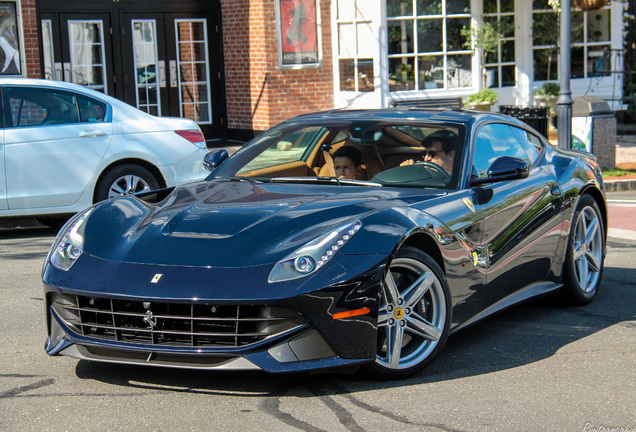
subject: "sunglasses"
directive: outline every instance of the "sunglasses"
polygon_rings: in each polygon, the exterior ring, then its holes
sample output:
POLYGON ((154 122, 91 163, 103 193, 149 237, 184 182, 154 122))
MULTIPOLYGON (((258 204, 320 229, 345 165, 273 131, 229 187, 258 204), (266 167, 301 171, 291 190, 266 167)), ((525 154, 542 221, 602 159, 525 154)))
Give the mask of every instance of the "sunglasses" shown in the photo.
POLYGON ((428 156, 432 158, 435 158, 439 155, 437 154, 443 153, 443 150, 425 150, 421 152, 422 157, 425 158, 428 156))

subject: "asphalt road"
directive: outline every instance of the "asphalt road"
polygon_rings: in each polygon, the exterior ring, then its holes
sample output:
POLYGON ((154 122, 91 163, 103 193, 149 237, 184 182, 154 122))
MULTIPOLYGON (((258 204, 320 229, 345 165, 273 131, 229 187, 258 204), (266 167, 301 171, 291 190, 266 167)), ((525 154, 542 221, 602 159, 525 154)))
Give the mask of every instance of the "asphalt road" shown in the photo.
POLYGON ((61 357, 48 357, 42 349, 46 338, 40 271, 54 233, 47 228, 0 229, 0 431, 269 431, 390 431, 406 429, 416 431, 599 431, 636 431, 636 241, 610 240, 602 287, 595 302, 585 307, 561 308, 546 300, 536 300, 496 316, 452 337, 441 356, 427 370, 407 380, 391 382, 374 381, 358 375, 314 375, 302 374, 275 376, 264 373, 208 372, 102 364, 61 357))

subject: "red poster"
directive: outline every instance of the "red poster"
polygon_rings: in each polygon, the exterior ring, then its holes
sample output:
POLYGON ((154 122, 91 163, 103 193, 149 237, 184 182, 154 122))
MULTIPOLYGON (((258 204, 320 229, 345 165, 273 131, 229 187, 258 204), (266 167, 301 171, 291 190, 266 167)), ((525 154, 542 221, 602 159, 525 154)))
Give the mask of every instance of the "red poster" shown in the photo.
POLYGON ((281 41, 282 57, 282 65, 311 64, 318 63, 317 23, 316 22, 316 0, 280 0, 281 41))

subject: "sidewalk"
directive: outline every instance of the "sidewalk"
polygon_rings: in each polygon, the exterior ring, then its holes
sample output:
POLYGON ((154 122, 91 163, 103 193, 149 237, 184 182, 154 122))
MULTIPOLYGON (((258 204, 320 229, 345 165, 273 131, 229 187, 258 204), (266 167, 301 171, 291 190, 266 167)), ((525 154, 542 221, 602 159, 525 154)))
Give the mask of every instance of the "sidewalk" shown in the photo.
MULTIPOLYGON (((616 152, 616 168, 627 169, 632 169, 636 170, 636 135, 617 135, 616 152)), ((636 174, 630 175, 615 177, 606 177, 604 181, 604 187, 606 192, 610 192, 636 190, 636 174)))

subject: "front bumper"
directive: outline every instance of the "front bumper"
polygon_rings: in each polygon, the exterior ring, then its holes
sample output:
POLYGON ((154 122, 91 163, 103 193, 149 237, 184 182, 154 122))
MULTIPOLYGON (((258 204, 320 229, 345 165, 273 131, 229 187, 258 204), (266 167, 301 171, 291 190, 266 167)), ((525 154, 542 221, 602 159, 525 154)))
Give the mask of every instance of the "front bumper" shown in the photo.
MULTIPOLYGON (((113 281, 103 280, 95 284, 96 274, 133 274, 170 271, 176 280, 219 280, 214 269, 187 268, 114 263, 83 255, 73 268, 74 277, 49 266, 44 271, 45 293, 49 334, 44 348, 49 355, 64 355, 86 360, 195 369, 262 370, 274 373, 321 369, 353 365, 373 361, 376 354, 377 314, 384 263, 381 259, 354 278, 339 282, 332 280, 322 288, 287 297, 267 299, 244 298, 250 291, 237 288, 234 299, 215 299, 211 296, 194 296, 182 287, 172 290, 168 299, 140 295, 149 292, 135 288, 135 277, 129 278, 129 287, 119 278, 117 289, 113 289, 113 281), (363 315, 340 319, 332 318, 336 312, 367 308, 369 312, 363 315), (117 264, 117 272, 102 272, 105 268, 117 264), (217 316, 203 312, 215 309, 217 316), (248 309, 250 313, 237 312, 248 309)), ((342 256, 354 268, 359 268, 360 257, 342 256)), ((247 286, 254 282, 247 279, 243 281, 247 286)))

